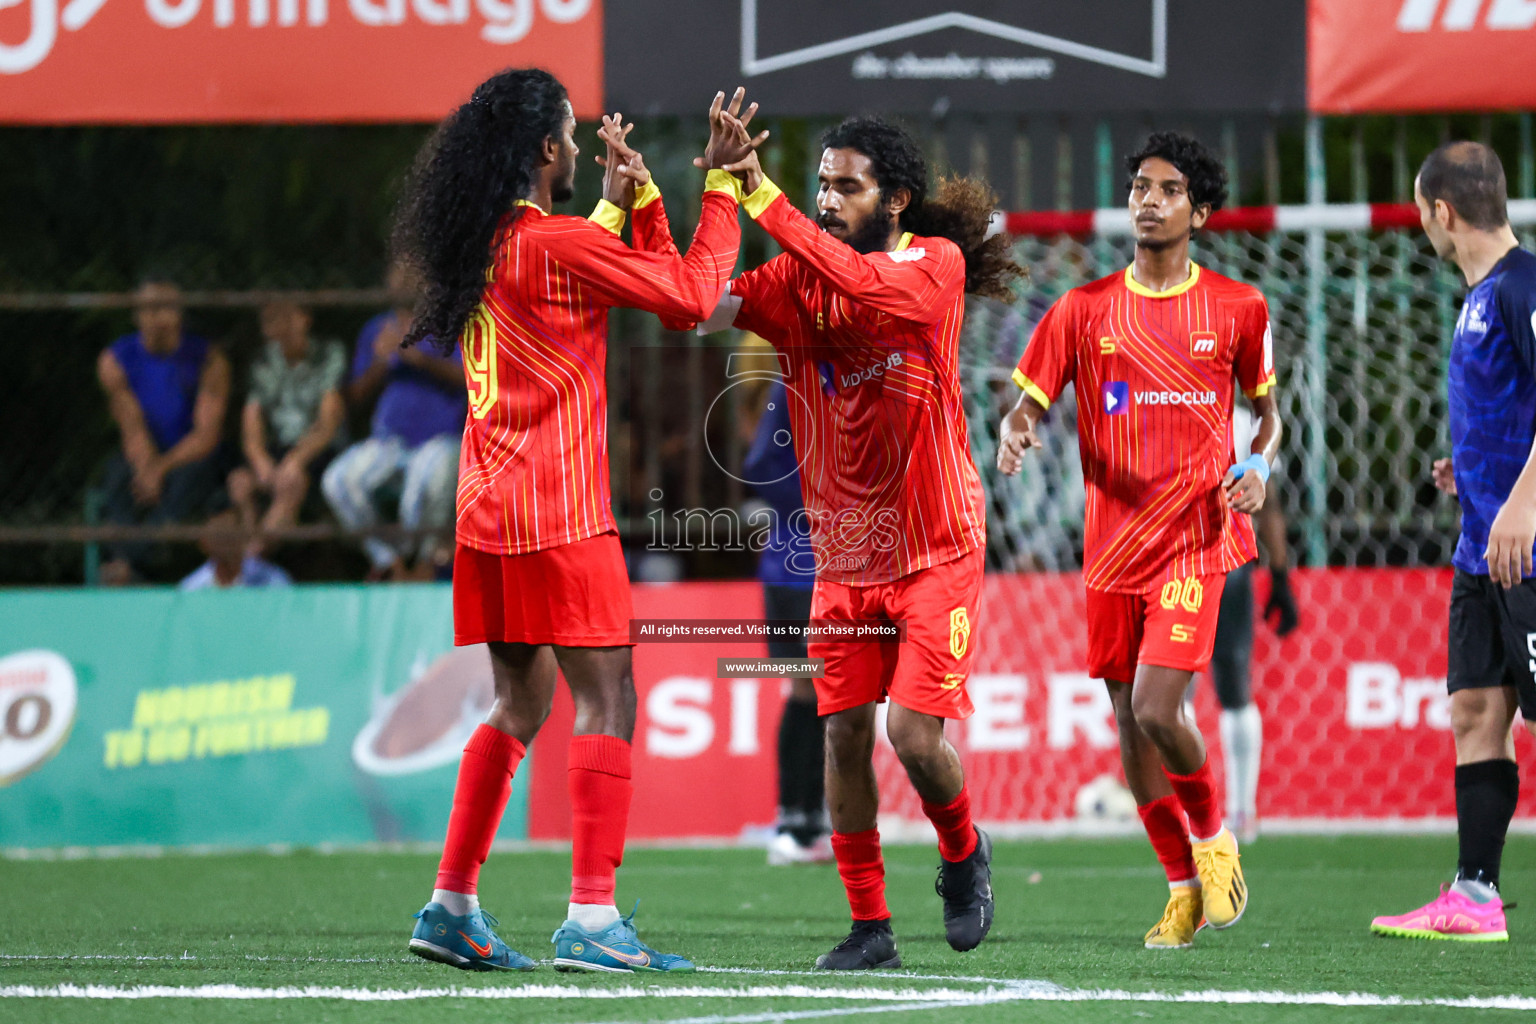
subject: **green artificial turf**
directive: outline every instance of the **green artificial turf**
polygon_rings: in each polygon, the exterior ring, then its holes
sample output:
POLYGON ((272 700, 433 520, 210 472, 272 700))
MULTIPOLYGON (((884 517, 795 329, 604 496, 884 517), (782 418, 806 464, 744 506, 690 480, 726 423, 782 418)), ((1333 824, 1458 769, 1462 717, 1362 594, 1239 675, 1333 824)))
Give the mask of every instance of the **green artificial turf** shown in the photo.
MULTIPOLYGON (((620 875, 619 901, 643 900, 637 922, 642 940, 720 970, 680 976, 565 976, 545 966, 530 974, 472 974, 421 961, 405 952, 412 916, 430 894, 435 858, 407 853, 252 854, 0 862, 8 912, 0 939, 0 991, 22 986, 164 986, 331 987, 348 990, 501 989, 544 984, 584 993, 665 988, 770 989, 769 995, 537 999, 436 998, 383 1002, 314 998, 282 1000, 0 998, 0 1021, 421 1021, 448 1012, 453 1022, 705 1021, 893 1018, 901 1024, 962 1024, 975 1021, 1450 1021, 1512 1014, 1450 1007, 1339 1007, 1124 1002, 1014 1002, 898 1010, 906 997, 811 999, 780 991, 788 986, 960 992, 966 997, 1030 980, 1066 988, 1161 993, 1201 992, 1366 993, 1417 999, 1536 995, 1536 927, 1512 912, 1510 943, 1481 945, 1380 939, 1367 931, 1372 915, 1405 911, 1431 898, 1455 861, 1450 837, 1266 837, 1243 852, 1252 901, 1243 921, 1227 932, 1202 931, 1192 951, 1151 952, 1140 939, 1161 912, 1167 888, 1148 848, 1139 840, 999 842, 993 859, 997 925, 979 950, 957 955, 944 943, 932 848, 902 846, 887 849, 889 897, 905 969, 848 975, 748 974, 741 971, 801 972, 847 932, 846 904, 831 866, 767 868, 759 850, 632 850, 620 875)), ((549 937, 564 916, 569 856, 545 852, 494 853, 480 882, 482 898, 512 946, 538 959, 551 956, 549 937)), ((1508 900, 1536 890, 1536 839, 1515 836, 1505 850, 1504 891, 1508 900)))

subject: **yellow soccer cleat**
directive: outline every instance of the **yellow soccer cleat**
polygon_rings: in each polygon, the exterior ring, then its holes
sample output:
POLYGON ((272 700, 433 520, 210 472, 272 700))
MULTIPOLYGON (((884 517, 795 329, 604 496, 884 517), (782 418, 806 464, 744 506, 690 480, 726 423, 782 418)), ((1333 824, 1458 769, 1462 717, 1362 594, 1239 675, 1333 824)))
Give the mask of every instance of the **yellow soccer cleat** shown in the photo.
POLYGON ((1197 886, 1181 886, 1171 887, 1170 897, 1161 918, 1145 936, 1144 943, 1147 949, 1183 949, 1192 946, 1196 932, 1206 925, 1202 912, 1201 891, 1197 886))
POLYGON ((1203 907, 1205 918, 1212 928, 1220 930, 1235 924, 1245 911, 1248 894, 1240 863, 1236 838, 1229 829, 1223 828, 1215 838, 1209 841, 1192 843, 1193 856, 1202 887, 1203 907))

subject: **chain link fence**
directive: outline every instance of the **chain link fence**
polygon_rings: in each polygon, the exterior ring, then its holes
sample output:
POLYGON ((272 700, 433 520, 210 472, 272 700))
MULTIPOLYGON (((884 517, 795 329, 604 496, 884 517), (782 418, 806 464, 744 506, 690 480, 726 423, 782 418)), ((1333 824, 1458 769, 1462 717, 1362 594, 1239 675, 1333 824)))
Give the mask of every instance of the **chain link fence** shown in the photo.
MULTIPOLYGON (((96 378, 96 357, 112 339, 132 329, 128 301, 144 275, 168 276, 190 294, 186 325, 223 347, 235 371, 223 437, 234 446, 251 361, 262 342, 256 311, 274 290, 293 291, 314 310, 313 336, 353 345, 364 322, 382 308, 388 226, 402 176, 429 129, 423 126, 302 128, 270 127, 167 129, 9 129, 1 133, 0 183, 11 197, 0 234, 0 327, 9 363, 0 391, 0 583, 78 583, 86 573, 93 494, 119 438, 96 378)), ((1288 427, 1280 492, 1299 560, 1312 565, 1438 565, 1448 560, 1456 529, 1456 506, 1428 483, 1428 463, 1448 450, 1442 376, 1461 282, 1431 255, 1415 231, 1207 234, 1196 242, 1197 261, 1262 289, 1271 304, 1281 397, 1288 427)), ((1122 268, 1132 258, 1129 238, 1021 238, 1018 252, 1033 276, 1012 307, 972 300, 963 354, 973 448, 988 491, 992 565, 999 568, 1060 569, 1079 565, 1083 498, 1070 397, 1050 412, 1045 450, 1011 481, 992 472, 997 420, 1017 395, 1008 377, 1041 313, 1068 288, 1122 268)), ((728 476, 686 468, 702 457, 684 444, 669 470, 646 425, 679 414, 679 379, 714 379, 719 353, 690 357, 677 352, 736 343, 666 333, 652 317, 621 310, 611 319, 611 437, 630 439, 614 455, 616 511, 628 534, 644 538, 649 490, 660 485, 687 508, 733 506, 741 500, 728 476)), ((704 125, 687 119, 652 119, 640 131, 681 242, 691 234, 698 211, 694 156, 703 147, 704 125)), ((809 205, 817 123, 775 122, 769 170, 802 207, 809 205)), ((297 579, 354 578, 365 569, 354 543, 339 542, 333 525, 283 555, 297 579)), ((1005 206, 1042 198, 1020 190, 1050 155, 1020 143, 990 156, 994 179, 1006 171, 1005 206)), ((985 170, 989 154, 953 139, 935 149, 935 169, 985 170)), ((601 183, 590 165, 579 174, 573 213, 590 209, 601 183)), ((776 251, 760 232, 747 230, 741 265, 756 265, 776 251)), ((750 573, 750 560, 689 565, 689 574, 750 573)), ((367 409, 351 409, 350 437, 367 434, 367 409)), ((1085 186, 1101 193, 1112 172, 1101 167, 1085 186)), ((1295 141, 1283 135, 1271 148, 1284 157, 1295 141)), ((584 125, 582 163, 596 145, 584 125)), ((182 538, 184 565, 200 557, 182 538)), ((691 427, 666 432, 687 439, 691 427)))
MULTIPOLYGON (((1430 463, 1449 454, 1445 375, 1449 345, 1463 284, 1415 232, 1396 231, 1335 233, 1207 234, 1197 240, 1193 256, 1202 265, 1260 288, 1269 302, 1282 413, 1287 426, 1276 493, 1286 514, 1294 551, 1307 564, 1365 566, 1445 564, 1454 550, 1459 510, 1430 483, 1430 463)), ((1033 274, 1027 294, 1013 306, 973 302, 962 355, 975 455, 984 471, 995 459, 997 422, 1018 396, 1008 377, 1043 311, 1068 289, 1125 268, 1134 256, 1130 238, 1024 238, 1018 252, 1033 274)), ((988 494, 991 555, 995 565, 1010 568, 1071 569, 1081 564, 1083 494, 1075 424, 1075 401, 1070 397, 1054 406, 1043 425, 1044 450, 1032 454, 1017 479, 983 471, 988 494)), ((1531 245, 1533 232, 1524 226, 1521 239, 1531 245)))

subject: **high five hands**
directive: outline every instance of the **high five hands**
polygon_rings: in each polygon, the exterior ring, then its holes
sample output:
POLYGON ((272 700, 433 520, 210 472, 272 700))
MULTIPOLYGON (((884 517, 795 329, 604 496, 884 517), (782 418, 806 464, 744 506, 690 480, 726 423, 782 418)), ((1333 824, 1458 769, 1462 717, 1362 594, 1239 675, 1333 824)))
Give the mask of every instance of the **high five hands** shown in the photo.
POLYGON ((750 133, 748 127, 759 108, 755 101, 742 111, 745 89, 738 86, 727 106, 723 92, 717 93, 709 109, 710 137, 704 157, 694 159, 695 166, 705 169, 722 169, 745 179, 748 193, 755 190, 761 170, 756 151, 769 136, 769 130, 764 130, 754 137, 750 133))
POLYGON ((606 152, 595 157, 597 163, 604 167, 603 198, 621 209, 628 210, 632 207, 636 189, 645 186, 651 179, 640 153, 628 145, 627 138, 634 127, 633 123, 624 124, 621 112, 610 115, 605 115, 597 134, 605 144, 606 152))

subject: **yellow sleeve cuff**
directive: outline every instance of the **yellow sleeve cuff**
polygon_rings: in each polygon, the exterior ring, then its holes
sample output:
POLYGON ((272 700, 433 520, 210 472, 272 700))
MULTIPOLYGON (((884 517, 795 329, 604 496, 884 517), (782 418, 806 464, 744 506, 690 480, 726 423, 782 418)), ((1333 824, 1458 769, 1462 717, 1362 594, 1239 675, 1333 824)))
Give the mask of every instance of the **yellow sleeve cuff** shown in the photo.
POLYGON ((725 193, 730 196, 739 203, 742 198, 741 185, 740 180, 728 172, 718 169, 711 169, 706 172, 705 192, 714 191, 725 193))
POLYGON ((1050 409, 1052 401, 1038 386, 1017 369, 1012 373, 1012 381, 1044 409, 1050 409))
POLYGON ((661 191, 652 177, 644 186, 637 188, 632 207, 637 210, 645 207, 661 198, 661 191))
POLYGON ((600 199, 591 215, 587 218, 615 235, 621 234, 626 218, 626 214, 624 210, 605 199, 600 199))
POLYGON ((783 192, 765 174, 757 189, 749 195, 745 195, 742 199, 742 206, 754 220, 762 214, 774 200, 778 198, 783 192))
POLYGON ((1253 389, 1244 392, 1247 397, 1251 399, 1266 396, 1276 385, 1276 378, 1272 375, 1268 379, 1257 386, 1253 389))

